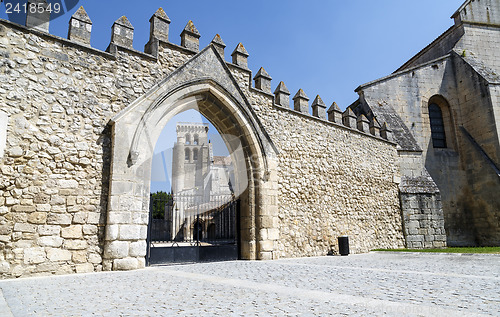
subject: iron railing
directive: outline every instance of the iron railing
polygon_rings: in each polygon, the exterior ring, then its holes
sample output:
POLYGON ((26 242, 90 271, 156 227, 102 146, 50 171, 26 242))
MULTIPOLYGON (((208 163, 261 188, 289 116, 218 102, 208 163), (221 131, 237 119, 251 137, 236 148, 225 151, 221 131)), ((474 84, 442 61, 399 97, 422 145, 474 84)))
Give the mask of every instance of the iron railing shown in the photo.
POLYGON ((236 241, 236 226, 237 202, 233 197, 228 195, 220 196, 211 196, 209 200, 202 196, 194 195, 175 195, 172 197, 151 197, 150 210, 150 219, 149 232, 150 242, 154 244, 190 245, 205 244, 234 244, 236 241))

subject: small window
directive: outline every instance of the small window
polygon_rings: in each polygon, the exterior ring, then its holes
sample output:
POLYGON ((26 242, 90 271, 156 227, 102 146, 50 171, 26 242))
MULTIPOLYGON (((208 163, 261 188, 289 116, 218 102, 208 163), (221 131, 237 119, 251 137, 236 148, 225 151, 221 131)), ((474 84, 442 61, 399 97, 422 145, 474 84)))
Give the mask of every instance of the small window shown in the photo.
POLYGON ((185 139, 185 141, 186 139, 185 144, 189 145, 191 142, 191 138, 189 134, 186 134, 185 139))
POLYGON ((190 153, 189 149, 185 149, 185 160, 188 161, 190 160, 190 153))
POLYGON ((434 148, 446 148, 446 139, 444 125, 443 117, 441 109, 437 104, 433 103, 429 105, 429 114, 432 140, 434 148))
POLYGON ((198 151, 199 150, 195 149, 193 151, 193 161, 199 160, 198 159, 198 151))
POLYGON ((199 143, 199 138, 197 134, 196 135, 195 133, 194 138, 193 144, 195 145, 198 145, 199 143))

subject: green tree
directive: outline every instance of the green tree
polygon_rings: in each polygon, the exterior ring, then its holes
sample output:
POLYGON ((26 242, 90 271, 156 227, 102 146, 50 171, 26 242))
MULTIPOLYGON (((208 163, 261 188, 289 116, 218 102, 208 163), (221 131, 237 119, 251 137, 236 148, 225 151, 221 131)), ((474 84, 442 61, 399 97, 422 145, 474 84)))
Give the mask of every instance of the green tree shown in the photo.
POLYGON ((168 203, 171 202, 172 198, 172 194, 161 191, 157 191, 159 192, 152 193, 151 196, 153 212, 153 219, 164 219, 165 213, 165 209, 168 203))

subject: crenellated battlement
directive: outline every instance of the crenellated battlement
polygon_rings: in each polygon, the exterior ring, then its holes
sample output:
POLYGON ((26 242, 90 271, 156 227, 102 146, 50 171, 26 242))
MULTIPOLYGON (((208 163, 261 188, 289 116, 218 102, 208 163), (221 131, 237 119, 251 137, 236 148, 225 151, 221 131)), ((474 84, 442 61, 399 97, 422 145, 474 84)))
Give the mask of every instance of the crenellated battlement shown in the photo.
MULTIPOLYGON (((303 90, 299 89, 293 98, 293 110, 305 115, 311 115, 316 118, 322 119, 345 127, 388 140, 390 140, 390 133, 385 122, 382 127, 375 118, 368 119, 362 115, 356 116, 349 108, 343 112, 334 101, 328 110, 321 97, 317 95, 309 107, 309 98, 303 90)), ((170 41, 169 28, 171 21, 163 8, 159 8, 150 19, 150 31, 149 40, 144 47, 144 53, 158 59, 160 43, 167 43, 175 47, 184 48, 187 52, 196 53, 200 51, 199 42, 201 35, 193 21, 189 20, 180 35, 181 39, 180 47, 170 41)), ((138 52, 133 49, 134 33, 134 27, 125 15, 114 22, 111 28, 111 38, 110 43, 106 51, 115 55, 119 49, 138 52)), ((84 46, 90 46, 92 27, 92 21, 82 5, 69 20, 68 40, 84 46)), ((249 82, 249 88, 271 95, 271 77, 262 66, 253 78, 255 87, 249 82)), ((236 66, 251 73, 248 67, 249 54, 243 44, 239 43, 231 54, 232 61, 225 63, 236 66)), ((49 24, 49 16, 28 12, 25 26, 47 33, 49 24)), ((274 104, 279 107, 290 108, 290 93, 282 80, 274 90, 274 104)), ((224 51, 226 46, 220 35, 216 34, 210 43, 224 60, 224 51)), ((47 4, 46 0, 29 0, 39 2, 47 4)))

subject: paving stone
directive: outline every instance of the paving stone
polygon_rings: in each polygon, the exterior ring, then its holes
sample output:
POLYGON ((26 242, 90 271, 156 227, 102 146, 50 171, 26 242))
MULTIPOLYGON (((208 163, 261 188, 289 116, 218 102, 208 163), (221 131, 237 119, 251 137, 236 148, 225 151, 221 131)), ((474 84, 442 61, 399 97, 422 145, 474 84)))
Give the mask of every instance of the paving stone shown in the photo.
MULTIPOLYGON (((400 316, 463 316, 500 315, 500 276, 499 255, 425 254, 373 252, 359 255, 288 259, 271 261, 236 261, 149 267, 142 270, 17 279, 0 281, 0 316, 170 316, 174 315, 191 316, 400 316)), ((93 269, 91 264, 83 264, 76 267, 77 272, 87 272, 93 269)))

